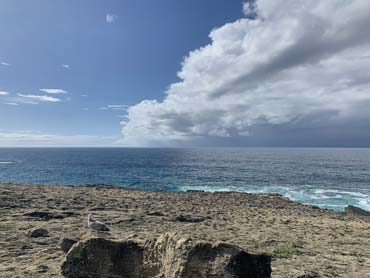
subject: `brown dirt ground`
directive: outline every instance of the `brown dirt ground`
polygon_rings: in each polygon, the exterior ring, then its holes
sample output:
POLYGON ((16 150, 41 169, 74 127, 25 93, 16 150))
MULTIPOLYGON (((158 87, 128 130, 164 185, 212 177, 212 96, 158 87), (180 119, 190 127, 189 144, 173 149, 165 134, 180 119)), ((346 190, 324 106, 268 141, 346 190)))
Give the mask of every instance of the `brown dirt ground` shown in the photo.
POLYGON ((63 237, 82 238, 89 236, 89 231, 85 228, 87 213, 92 212, 95 218, 107 224, 111 230, 110 238, 119 240, 127 238, 145 239, 155 237, 166 232, 174 232, 200 240, 223 241, 237 245, 252 253, 267 253, 273 255, 272 268, 272 277, 370 277, 370 217, 351 216, 336 212, 299 204, 277 195, 260 195, 240 193, 174 192, 153 192, 124 189, 106 186, 40 186, 32 185, 0 184, 0 277, 61 277, 60 267, 65 255, 60 249, 60 242, 63 237), (23 215, 35 211, 47 212, 54 214, 73 213, 68 218, 46 220, 23 215), (31 238, 27 235, 30 230, 40 227, 45 228, 49 231, 49 237, 31 238))

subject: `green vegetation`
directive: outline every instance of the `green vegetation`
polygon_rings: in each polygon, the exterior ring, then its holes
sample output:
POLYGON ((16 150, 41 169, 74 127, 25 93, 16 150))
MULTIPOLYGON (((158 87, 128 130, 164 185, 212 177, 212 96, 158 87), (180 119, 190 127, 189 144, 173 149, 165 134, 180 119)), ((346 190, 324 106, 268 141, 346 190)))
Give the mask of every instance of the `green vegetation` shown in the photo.
POLYGON ((302 253, 296 246, 292 245, 280 245, 273 249, 272 254, 273 257, 278 258, 289 258, 295 255, 301 255, 302 253))

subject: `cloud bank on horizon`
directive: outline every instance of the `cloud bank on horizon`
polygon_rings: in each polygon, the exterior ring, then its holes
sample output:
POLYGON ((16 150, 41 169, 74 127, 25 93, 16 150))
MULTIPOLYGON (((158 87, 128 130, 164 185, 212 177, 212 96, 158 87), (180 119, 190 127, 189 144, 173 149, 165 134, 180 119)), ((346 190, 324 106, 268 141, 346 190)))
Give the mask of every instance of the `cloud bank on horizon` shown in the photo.
POLYGON ((113 141, 117 141, 117 138, 108 136, 86 135, 83 134, 71 135, 48 133, 44 133, 40 131, 35 130, 17 131, 8 132, 0 129, 0 145, 7 147, 18 147, 20 143, 23 147, 33 147, 37 146, 44 147, 53 147, 56 145, 67 147, 73 147, 77 144, 95 146, 99 146, 103 143, 108 144, 113 141))
POLYGON ((210 33, 211 43, 191 52, 184 60, 178 76, 181 80, 170 85, 163 100, 145 100, 128 108, 127 118, 122 122, 123 144, 133 146, 172 145, 179 142, 192 144, 196 142, 234 139, 247 140, 258 137, 258 131, 269 130, 274 134, 297 130, 318 129, 320 134, 329 129, 365 125, 369 124, 370 84, 370 19, 369 15, 370 1, 360 0, 339 1, 335 0, 258 0, 252 4, 246 2, 243 7, 245 17, 216 29, 210 33))

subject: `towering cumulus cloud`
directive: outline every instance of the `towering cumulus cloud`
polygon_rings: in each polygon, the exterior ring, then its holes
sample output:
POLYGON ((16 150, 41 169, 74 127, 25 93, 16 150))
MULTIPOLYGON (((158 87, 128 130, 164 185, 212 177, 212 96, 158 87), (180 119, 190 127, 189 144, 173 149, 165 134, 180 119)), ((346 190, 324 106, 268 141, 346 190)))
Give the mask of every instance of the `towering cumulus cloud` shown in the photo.
POLYGON ((127 120, 122 122, 124 141, 127 145, 169 145, 179 142, 199 142, 199 140, 213 140, 238 138, 248 140, 257 136, 261 130, 272 129, 272 134, 296 130, 318 129, 330 130, 336 127, 353 127, 369 122, 370 86, 370 0, 258 0, 253 4, 245 4, 243 8, 245 17, 214 30, 210 33, 211 43, 197 50, 190 52, 183 62, 182 68, 178 75, 181 81, 170 86, 163 101, 153 100, 145 100, 129 108, 127 120))

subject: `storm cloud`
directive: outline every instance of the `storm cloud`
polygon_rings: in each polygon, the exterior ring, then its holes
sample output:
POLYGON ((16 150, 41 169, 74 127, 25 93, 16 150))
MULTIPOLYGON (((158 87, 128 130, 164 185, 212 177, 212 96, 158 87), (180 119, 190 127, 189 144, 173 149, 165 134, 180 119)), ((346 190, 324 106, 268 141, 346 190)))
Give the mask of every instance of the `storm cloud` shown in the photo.
POLYGON ((212 43, 191 52, 184 60, 178 76, 182 81, 170 85, 163 100, 145 100, 128 108, 128 117, 122 124, 123 140, 124 144, 133 146, 164 145, 208 145, 268 145, 329 145, 334 138, 346 145, 350 139, 360 145, 370 138, 370 114, 369 110, 370 98, 370 15, 370 2, 366 0, 311 0, 258 0, 253 4, 245 4, 243 8, 245 17, 216 29, 209 34, 212 43))

